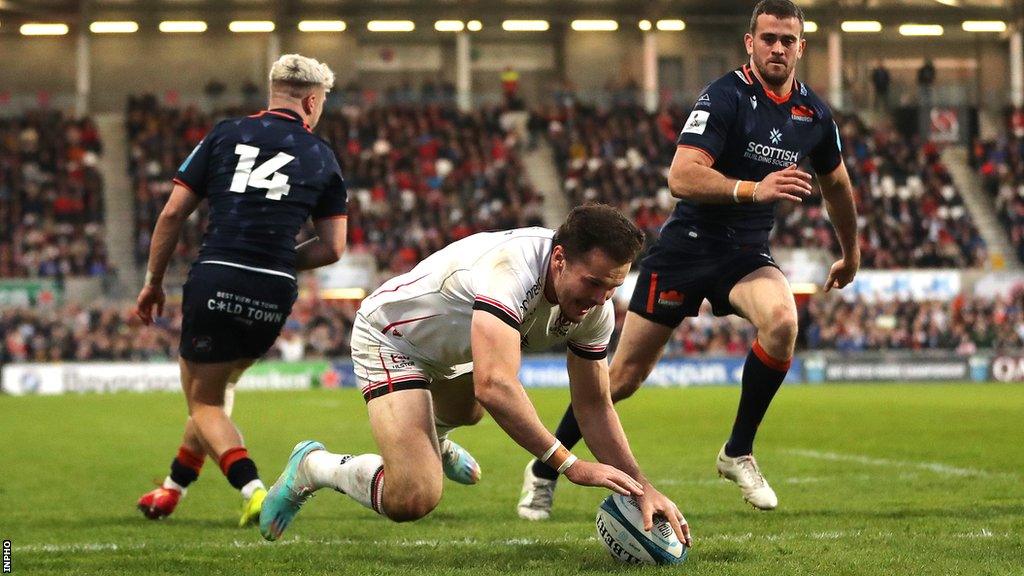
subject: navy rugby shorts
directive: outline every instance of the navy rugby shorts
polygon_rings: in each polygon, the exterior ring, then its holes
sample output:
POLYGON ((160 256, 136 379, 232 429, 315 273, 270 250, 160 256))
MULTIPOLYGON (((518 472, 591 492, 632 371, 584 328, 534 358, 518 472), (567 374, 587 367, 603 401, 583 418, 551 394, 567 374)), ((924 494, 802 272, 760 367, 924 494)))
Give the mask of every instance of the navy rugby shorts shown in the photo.
POLYGON ((297 284, 292 278, 216 264, 193 264, 183 290, 182 310, 183 314, 180 353, 184 359, 199 363, 227 362, 242 359, 256 359, 263 356, 275 342, 297 298, 297 284))
POLYGON ((767 266, 779 268, 773 259, 767 242, 738 243, 716 238, 705 237, 696 231, 680 240, 674 239, 670 244, 659 240, 641 261, 638 279, 628 309, 647 319, 672 328, 678 326, 684 318, 696 316, 705 298, 710 302, 714 315, 723 316, 736 313, 729 300, 729 293, 741 279, 757 269, 767 266))

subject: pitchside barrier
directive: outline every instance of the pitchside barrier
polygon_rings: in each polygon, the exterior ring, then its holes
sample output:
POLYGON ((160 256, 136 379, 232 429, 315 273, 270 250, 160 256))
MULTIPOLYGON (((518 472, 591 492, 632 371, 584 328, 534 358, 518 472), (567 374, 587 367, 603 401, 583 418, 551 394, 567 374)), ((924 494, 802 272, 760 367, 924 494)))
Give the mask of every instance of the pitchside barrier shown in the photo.
MULTIPOLYGON (((797 355, 785 382, 792 384, 817 384, 833 382, 1024 382, 1024 355, 990 353, 963 357, 938 352, 910 353, 814 353, 797 355)), ((171 391, 180 391, 178 364, 170 362, 146 363, 104 363, 14 364, 3 366, 0 390, 10 395, 171 391)), ((353 388, 357 386, 350 359, 341 359, 333 361, 260 362, 248 370, 238 386, 242 390, 285 390, 319 388, 353 388)), ((744 357, 683 357, 661 359, 647 382, 647 386, 674 387, 717 385, 738 385, 742 377, 744 357)), ((525 387, 566 387, 568 382, 564 355, 525 356, 519 376, 525 387)))

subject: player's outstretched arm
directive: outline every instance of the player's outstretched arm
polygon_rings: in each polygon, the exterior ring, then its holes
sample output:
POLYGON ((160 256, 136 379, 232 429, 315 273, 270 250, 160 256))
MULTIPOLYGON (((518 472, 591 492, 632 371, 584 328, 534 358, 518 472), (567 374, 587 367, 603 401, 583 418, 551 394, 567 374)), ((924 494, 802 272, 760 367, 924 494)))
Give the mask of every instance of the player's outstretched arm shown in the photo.
POLYGON ((315 220, 314 227, 318 236, 299 245, 296 249, 296 269, 300 271, 313 269, 337 262, 344 253, 347 245, 347 217, 335 217, 315 220))
POLYGON ((159 216, 152 237, 145 281, 138 297, 135 313, 147 325, 152 322, 154 307, 157 316, 162 315, 165 298, 162 283, 166 270, 179 238, 184 223, 200 203, 202 198, 181 184, 175 184, 171 194, 159 216))
POLYGON ((799 203, 812 192, 811 175, 792 165, 769 175, 759 182, 742 181, 727 177, 713 168, 714 160, 706 151, 689 146, 678 146, 669 172, 668 183, 673 197, 704 204, 767 203, 782 200, 799 203))
POLYGON ((857 213, 852 190, 852 185, 845 164, 841 161, 836 169, 825 175, 819 175, 819 180, 826 209, 836 232, 844 256, 832 265, 825 287, 826 292, 834 287, 840 289, 852 282, 860 266, 860 251, 857 232, 857 213))
POLYGON ((559 464, 566 464, 560 471, 572 482, 580 485, 604 487, 624 495, 642 496, 644 488, 625 472, 608 465, 578 460, 556 442, 555 437, 545 429, 518 378, 521 357, 519 332, 495 316, 485 311, 474 310, 471 325, 471 342, 473 361, 474 394, 480 403, 511 438, 529 452, 557 469, 559 464))
POLYGON ((642 485, 645 494, 638 498, 647 531, 652 528, 655 514, 664 517, 670 524, 679 540, 689 546, 691 542, 689 527, 676 504, 658 491, 641 472, 629 446, 626 436, 611 399, 607 359, 595 360, 584 359, 569 351, 567 361, 573 409, 577 417, 583 437, 591 451, 599 462, 614 466, 628 473, 642 485))

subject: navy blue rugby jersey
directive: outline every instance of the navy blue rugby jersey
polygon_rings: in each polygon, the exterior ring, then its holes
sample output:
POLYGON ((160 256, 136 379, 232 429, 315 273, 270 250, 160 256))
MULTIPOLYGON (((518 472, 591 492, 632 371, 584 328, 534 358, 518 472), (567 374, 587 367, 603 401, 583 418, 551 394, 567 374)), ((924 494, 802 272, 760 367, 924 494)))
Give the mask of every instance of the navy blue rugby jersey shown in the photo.
MULTIPOLYGON (((800 164, 806 157, 817 174, 829 174, 838 167, 842 158, 838 130, 828 106, 806 85, 797 81, 788 95, 781 98, 763 87, 747 64, 710 84, 701 94, 679 135, 677 144, 704 152, 713 162, 713 168, 727 177, 755 182, 792 164, 800 164)), ((774 203, 701 204, 679 199, 673 214, 662 229, 662 237, 669 241, 682 237, 688 226, 696 224, 732 230, 748 240, 766 241, 774 222, 774 203)))
POLYGON ((299 114, 288 109, 273 109, 246 117, 228 119, 218 123, 197 146, 181 165, 174 180, 209 201, 209 220, 197 261, 222 263, 295 275, 296 237, 303 223, 311 216, 314 220, 345 217, 347 212, 347 191, 336 156, 328 144, 312 133, 299 114))

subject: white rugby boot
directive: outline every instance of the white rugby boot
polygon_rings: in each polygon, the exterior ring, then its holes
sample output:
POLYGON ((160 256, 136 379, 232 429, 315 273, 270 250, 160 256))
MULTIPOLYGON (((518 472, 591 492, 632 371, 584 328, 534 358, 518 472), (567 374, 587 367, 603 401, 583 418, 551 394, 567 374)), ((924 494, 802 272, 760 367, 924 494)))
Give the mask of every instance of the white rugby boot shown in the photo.
POLYGON ((771 510, 776 508, 778 504, 777 496, 762 474, 752 454, 734 458, 726 456, 724 444, 718 455, 716 465, 719 476, 727 479, 737 484, 740 488, 744 500, 754 507, 760 510, 771 510))
POLYGON ((526 465, 521 496, 517 506, 517 511, 520 518, 533 521, 545 520, 549 518, 553 502, 554 492, 557 480, 549 480, 535 476, 531 471, 536 459, 531 459, 526 465))

